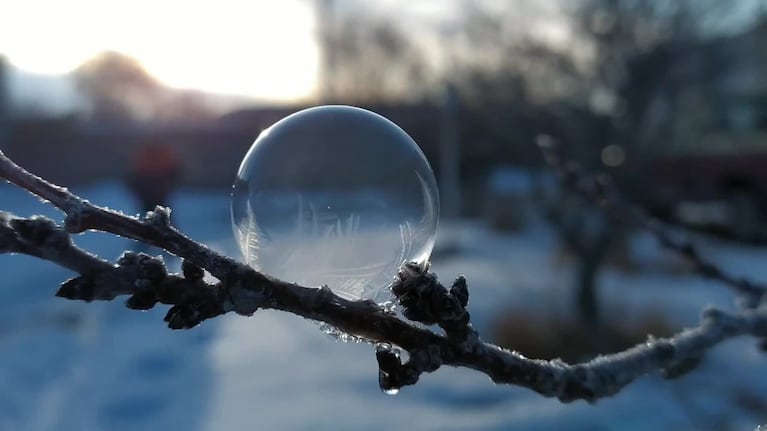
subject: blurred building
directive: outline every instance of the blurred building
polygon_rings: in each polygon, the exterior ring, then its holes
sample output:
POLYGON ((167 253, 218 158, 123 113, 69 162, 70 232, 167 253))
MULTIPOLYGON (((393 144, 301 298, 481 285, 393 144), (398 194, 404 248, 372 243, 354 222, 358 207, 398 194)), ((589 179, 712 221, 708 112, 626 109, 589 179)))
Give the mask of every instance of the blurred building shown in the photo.
POLYGON ((761 151, 767 150, 767 69, 767 18, 745 33, 713 40, 695 47, 682 57, 675 71, 675 81, 679 83, 678 94, 668 96, 676 97, 672 145, 667 148, 670 153, 723 153, 761 151))
POLYGON ((767 217, 767 136, 767 19, 762 19, 757 25, 745 32, 704 42, 684 51, 668 73, 668 83, 660 94, 655 95, 653 106, 658 114, 650 136, 657 146, 652 149, 659 156, 653 167, 654 197, 657 205, 689 222, 735 226, 745 234, 761 228, 767 217))

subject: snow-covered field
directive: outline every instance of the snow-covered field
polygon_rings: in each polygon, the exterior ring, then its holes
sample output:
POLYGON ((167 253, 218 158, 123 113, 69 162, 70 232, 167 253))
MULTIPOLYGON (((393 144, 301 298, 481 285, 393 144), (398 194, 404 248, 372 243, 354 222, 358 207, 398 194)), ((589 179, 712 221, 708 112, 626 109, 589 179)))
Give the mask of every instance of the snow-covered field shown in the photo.
MULTIPOLYGON (((616 396, 593 405, 580 402, 565 405, 518 387, 494 387, 485 376, 468 370, 443 368, 393 397, 378 391, 376 362, 371 346, 339 343, 322 334, 315 324, 285 313, 262 311, 250 318, 223 316, 189 331, 169 331, 162 321, 164 306, 147 312, 128 311, 121 302, 83 304, 54 297, 58 284, 69 276, 67 271, 29 257, 1 255, 0 268, 0 430, 223 430, 232 429, 327 430, 392 429, 421 430, 691 430, 714 429, 751 430, 767 420, 733 399, 748 393, 759 395, 763 413, 767 396, 767 357, 757 351, 754 340, 735 340, 716 349, 696 372, 672 383, 650 375, 616 396)), ((556 263, 554 236, 540 225, 515 235, 491 233, 479 223, 463 223, 441 228, 439 241, 459 244, 459 252, 437 259, 431 267, 447 281, 462 271, 470 281, 472 319, 481 332, 487 333, 491 318, 510 306, 543 312, 567 309, 572 275, 569 266, 556 263)), ((634 318, 647 306, 666 311, 679 326, 695 324, 702 305, 732 306, 732 297, 726 289, 692 276, 654 272, 626 274, 608 269, 601 280, 607 304, 620 304, 620 319, 634 318)), ((182 192, 175 201, 173 220, 188 235, 226 253, 237 253, 230 229, 227 194, 182 192)), ((719 245, 705 248, 730 270, 767 281, 767 252, 719 245)), ((0 188, 0 208, 20 215, 47 214, 59 219, 59 214, 4 183, 0 188)), ((132 201, 120 184, 106 184, 77 191, 94 202, 134 213, 132 201)), ((105 257, 116 258, 131 242, 95 233, 78 238, 79 244, 105 257)), ((666 262, 671 258, 656 248, 651 238, 638 237, 631 249, 643 262, 666 262)), ((172 267, 178 267, 177 259, 169 258, 172 267)))

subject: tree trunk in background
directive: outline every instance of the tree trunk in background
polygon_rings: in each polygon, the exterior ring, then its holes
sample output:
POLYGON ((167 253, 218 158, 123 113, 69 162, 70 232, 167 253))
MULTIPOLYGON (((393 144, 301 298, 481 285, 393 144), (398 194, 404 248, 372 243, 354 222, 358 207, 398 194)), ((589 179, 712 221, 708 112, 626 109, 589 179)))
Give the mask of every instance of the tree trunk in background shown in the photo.
POLYGON ((603 232, 595 236, 592 243, 581 244, 577 259, 578 259, 576 281, 576 314, 582 323, 587 327, 594 330, 599 330, 602 324, 602 318, 598 298, 598 278, 599 272, 605 261, 611 244, 612 229, 604 228, 603 232))

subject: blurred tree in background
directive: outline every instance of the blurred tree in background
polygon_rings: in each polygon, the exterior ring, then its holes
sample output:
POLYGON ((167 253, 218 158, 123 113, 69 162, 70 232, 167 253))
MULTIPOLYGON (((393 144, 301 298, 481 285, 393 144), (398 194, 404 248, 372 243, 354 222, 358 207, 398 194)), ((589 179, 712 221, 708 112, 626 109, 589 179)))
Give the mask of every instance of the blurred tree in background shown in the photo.
POLYGON ((738 10, 716 1, 659 1, 585 0, 571 12, 577 38, 590 46, 590 70, 587 83, 591 93, 589 101, 593 109, 607 113, 612 119, 609 135, 604 145, 618 145, 628 153, 626 160, 633 167, 623 171, 629 175, 644 167, 668 137, 670 113, 674 108, 680 88, 684 86, 686 77, 680 72, 697 45, 716 35, 717 21, 727 21, 738 10))
POLYGON ((72 74, 77 87, 87 101, 89 114, 98 119, 104 119, 121 120, 135 118, 149 118, 155 113, 162 91, 162 87, 152 76, 148 74, 140 63, 135 59, 116 52, 105 52, 93 58, 77 68, 72 74))
POLYGON ((379 15, 370 14, 364 9, 353 9, 344 13, 328 12, 327 22, 320 26, 320 33, 319 37, 325 57, 325 67, 323 79, 324 93, 322 97, 329 100, 355 104, 375 103, 415 102, 427 97, 434 88, 430 80, 431 73, 422 48, 399 27, 395 21, 379 15))
POLYGON ((92 119, 117 121, 134 120, 166 120, 170 119, 199 120, 214 118, 217 112, 201 92, 177 90, 165 86, 148 73, 140 62, 134 58, 117 52, 104 52, 87 61, 71 73, 77 88, 84 98, 87 106, 86 112, 92 119))

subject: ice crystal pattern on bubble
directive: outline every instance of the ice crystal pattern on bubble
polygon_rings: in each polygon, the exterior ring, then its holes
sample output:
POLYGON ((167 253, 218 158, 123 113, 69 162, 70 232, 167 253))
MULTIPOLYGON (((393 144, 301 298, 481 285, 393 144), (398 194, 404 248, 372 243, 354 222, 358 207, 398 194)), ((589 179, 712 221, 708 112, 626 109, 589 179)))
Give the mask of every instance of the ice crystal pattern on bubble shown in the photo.
POLYGON ((387 288, 401 263, 408 261, 426 262, 433 246, 439 212, 436 184, 433 174, 423 154, 413 140, 393 123, 377 114, 357 108, 341 106, 329 106, 305 110, 287 117, 262 133, 248 152, 240 167, 233 191, 232 218, 235 234, 248 264, 273 276, 308 286, 326 285, 347 299, 371 299, 382 301, 388 298, 387 288))

